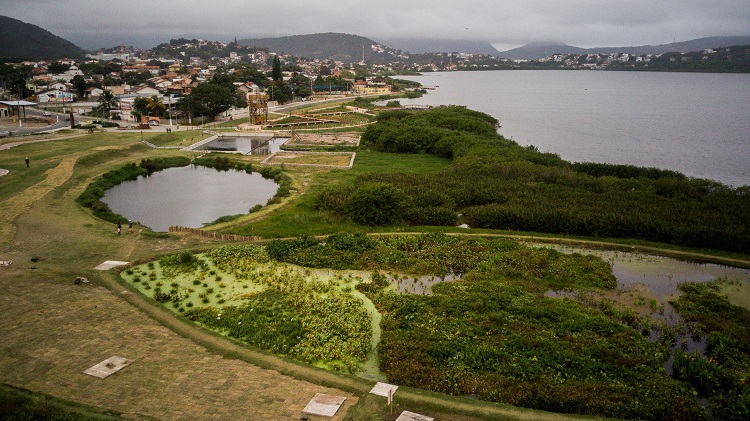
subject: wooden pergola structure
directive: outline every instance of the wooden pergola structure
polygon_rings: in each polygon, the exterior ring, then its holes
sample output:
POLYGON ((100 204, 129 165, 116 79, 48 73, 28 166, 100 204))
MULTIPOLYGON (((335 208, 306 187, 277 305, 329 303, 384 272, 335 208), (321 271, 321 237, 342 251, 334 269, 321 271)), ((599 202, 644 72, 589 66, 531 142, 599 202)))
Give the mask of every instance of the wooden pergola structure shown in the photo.
POLYGON ((266 123, 268 119, 268 99, 266 93, 257 93, 252 92, 247 94, 247 100, 249 112, 249 125, 261 125, 266 123))

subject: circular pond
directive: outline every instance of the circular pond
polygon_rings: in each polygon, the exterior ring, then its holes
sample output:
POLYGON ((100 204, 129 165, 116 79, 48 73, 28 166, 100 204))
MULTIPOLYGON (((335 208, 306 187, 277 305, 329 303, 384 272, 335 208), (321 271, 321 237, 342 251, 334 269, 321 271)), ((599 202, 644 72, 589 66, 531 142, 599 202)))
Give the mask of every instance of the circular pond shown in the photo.
POLYGON ((147 226, 156 231, 167 231, 170 225, 176 225, 197 228, 222 216, 248 213, 249 209, 258 204, 263 205, 276 194, 278 186, 272 179, 265 179, 260 174, 234 170, 220 171, 207 167, 191 165, 186 167, 171 168, 124 182, 106 191, 101 201, 105 203, 116 213, 147 226))

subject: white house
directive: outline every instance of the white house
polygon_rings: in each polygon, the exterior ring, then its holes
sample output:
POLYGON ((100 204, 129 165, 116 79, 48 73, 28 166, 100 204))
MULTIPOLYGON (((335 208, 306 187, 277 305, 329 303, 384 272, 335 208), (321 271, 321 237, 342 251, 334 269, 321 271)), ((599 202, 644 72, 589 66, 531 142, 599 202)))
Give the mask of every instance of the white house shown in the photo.
POLYGON ((51 89, 64 91, 68 91, 68 85, 64 83, 60 82, 56 82, 47 86, 48 89, 51 89))
POLYGON ((37 93, 37 99, 39 103, 60 102, 64 101, 68 102, 73 101, 73 93, 65 90, 59 89, 48 89, 37 93))
POLYGON ((85 91, 85 98, 90 99, 96 99, 100 97, 103 93, 103 90, 99 88, 93 87, 89 88, 85 91))

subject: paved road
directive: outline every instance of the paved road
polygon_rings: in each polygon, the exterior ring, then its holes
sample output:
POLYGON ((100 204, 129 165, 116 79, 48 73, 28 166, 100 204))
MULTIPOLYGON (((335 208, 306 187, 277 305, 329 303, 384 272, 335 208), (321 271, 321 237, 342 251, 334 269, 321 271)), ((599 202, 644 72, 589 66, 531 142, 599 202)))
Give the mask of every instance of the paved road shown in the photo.
MULTIPOLYGON (((16 124, 12 125, 7 125, 0 127, 0 135, 7 136, 6 132, 10 132, 10 135, 15 136, 37 133, 48 132, 66 128, 70 126, 68 115, 60 113, 50 113, 52 118, 60 118, 54 124, 40 127, 20 127, 16 124)), ((42 117, 43 111, 34 109, 27 109, 26 116, 42 117)))

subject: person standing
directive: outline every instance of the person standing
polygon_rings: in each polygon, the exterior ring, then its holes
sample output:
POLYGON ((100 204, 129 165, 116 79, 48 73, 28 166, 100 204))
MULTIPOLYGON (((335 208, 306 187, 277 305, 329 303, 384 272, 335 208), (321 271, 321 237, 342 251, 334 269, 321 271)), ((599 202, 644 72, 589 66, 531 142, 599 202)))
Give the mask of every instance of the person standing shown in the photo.
POLYGON ((119 222, 118 221, 117 228, 117 232, 118 236, 121 235, 122 224, 119 222))
POLYGON ((29 168, 29 165, 30 161, 28 157, 26 157, 25 160, 26 167, 29 168))
POLYGON ((132 220, 129 220, 129 233, 132 233, 133 231, 133 224, 132 220))

